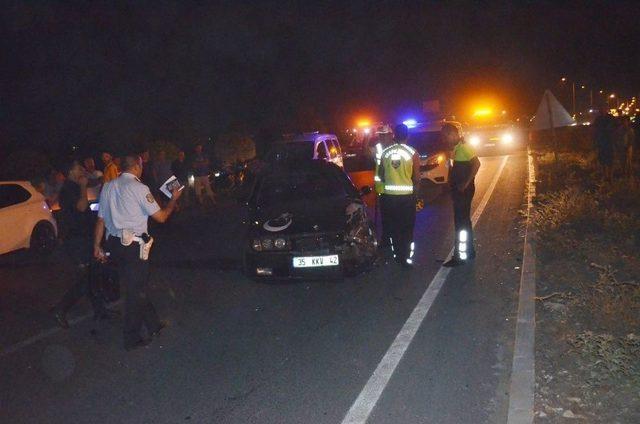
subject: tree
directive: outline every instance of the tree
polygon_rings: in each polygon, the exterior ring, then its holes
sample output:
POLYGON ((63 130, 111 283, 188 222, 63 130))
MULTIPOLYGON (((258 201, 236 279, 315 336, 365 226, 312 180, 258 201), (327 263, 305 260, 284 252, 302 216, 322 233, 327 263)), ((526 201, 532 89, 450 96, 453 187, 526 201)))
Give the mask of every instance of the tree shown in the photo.
POLYGON ((231 163, 240 162, 244 162, 256 157, 256 149, 255 144, 251 137, 238 133, 228 133, 220 136, 214 143, 214 153, 217 159, 223 162, 231 163))

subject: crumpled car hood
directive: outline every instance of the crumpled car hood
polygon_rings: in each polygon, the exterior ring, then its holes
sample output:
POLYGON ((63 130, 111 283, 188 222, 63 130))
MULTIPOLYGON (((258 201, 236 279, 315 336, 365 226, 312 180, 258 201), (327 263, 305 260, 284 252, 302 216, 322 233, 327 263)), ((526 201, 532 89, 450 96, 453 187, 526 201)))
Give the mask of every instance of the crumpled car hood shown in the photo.
POLYGON ((335 199, 327 199, 326 201, 302 202, 291 202, 284 205, 279 205, 266 208, 259 208, 254 211, 252 218, 252 222, 258 222, 257 228, 261 232, 268 234, 289 234, 342 231, 345 227, 346 223, 345 209, 347 201, 342 202, 335 199), (276 228, 287 227, 278 231, 270 231, 264 228, 266 223, 269 228, 276 228), (291 214, 290 218, 276 219, 285 214, 291 214))

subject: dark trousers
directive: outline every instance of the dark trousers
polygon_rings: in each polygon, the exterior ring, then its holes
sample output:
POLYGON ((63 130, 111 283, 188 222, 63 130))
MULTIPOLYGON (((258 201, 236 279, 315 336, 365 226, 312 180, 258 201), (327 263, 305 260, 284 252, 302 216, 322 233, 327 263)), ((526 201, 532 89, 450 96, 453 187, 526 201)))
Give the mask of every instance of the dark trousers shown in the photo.
POLYGON ((148 261, 144 261, 139 258, 139 245, 136 241, 127 246, 123 246, 119 238, 109 237, 106 246, 117 266, 121 286, 124 296, 124 347, 132 346, 141 339, 142 325, 146 326, 147 332, 152 333, 158 331, 161 325, 154 307, 147 296, 146 287, 149 271, 148 261))
POLYGON ((402 261, 410 258, 412 249, 414 225, 415 225, 416 205, 415 195, 381 195, 381 206, 383 229, 383 234, 386 234, 391 240, 391 245, 396 259, 402 261))
POLYGON ((90 257, 91 241, 85 237, 77 236, 75 237, 69 237, 63 241, 64 249, 74 265, 73 274, 74 283, 70 289, 66 291, 63 297, 56 307, 62 312, 66 314, 70 309, 84 297, 87 297, 90 301, 96 318, 106 310, 101 296, 99 296, 99 286, 100 282, 94 275, 92 271, 95 264, 90 261, 90 257))
POLYGON ((470 184, 465 191, 459 192, 456 188, 452 188, 452 193, 455 233, 456 231, 454 254, 456 258, 465 260, 475 255, 475 250, 473 240, 473 232, 471 218, 471 206, 475 190, 474 184, 470 184), (462 255, 460 253, 467 253, 462 255))

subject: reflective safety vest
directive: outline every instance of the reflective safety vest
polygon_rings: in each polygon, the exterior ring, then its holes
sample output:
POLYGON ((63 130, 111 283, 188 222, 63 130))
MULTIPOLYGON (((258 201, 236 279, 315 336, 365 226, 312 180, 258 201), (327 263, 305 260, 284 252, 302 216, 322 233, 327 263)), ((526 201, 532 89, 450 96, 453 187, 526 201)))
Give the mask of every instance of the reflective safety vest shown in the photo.
POLYGON ((460 142, 454 147, 450 177, 450 184, 456 185, 466 180, 471 172, 471 160, 477 156, 474 150, 468 143, 460 142))
POLYGON ((414 190, 412 177, 413 173, 413 155, 417 152, 413 148, 405 144, 398 143, 390 146, 383 150, 380 167, 384 170, 381 180, 384 185, 384 195, 403 195, 412 194, 414 190))
POLYGON ((380 178, 379 171, 381 163, 382 155, 384 149, 381 143, 375 145, 376 152, 375 153, 375 164, 374 185, 374 189, 377 194, 384 194, 384 184, 380 178))

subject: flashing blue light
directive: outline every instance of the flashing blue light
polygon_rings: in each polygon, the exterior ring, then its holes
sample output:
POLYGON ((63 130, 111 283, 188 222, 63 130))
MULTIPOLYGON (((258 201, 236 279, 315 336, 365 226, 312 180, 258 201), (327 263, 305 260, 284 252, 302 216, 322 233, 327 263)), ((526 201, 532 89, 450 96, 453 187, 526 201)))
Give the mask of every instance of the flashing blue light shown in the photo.
POLYGON ((405 125, 409 128, 415 128, 417 125, 417 121, 414 119, 406 119, 408 120, 404 120, 403 123, 405 125))

